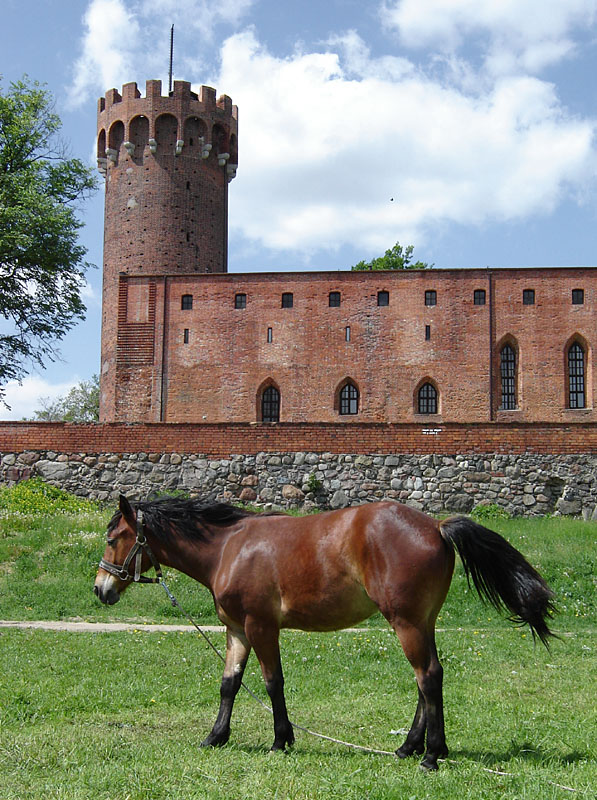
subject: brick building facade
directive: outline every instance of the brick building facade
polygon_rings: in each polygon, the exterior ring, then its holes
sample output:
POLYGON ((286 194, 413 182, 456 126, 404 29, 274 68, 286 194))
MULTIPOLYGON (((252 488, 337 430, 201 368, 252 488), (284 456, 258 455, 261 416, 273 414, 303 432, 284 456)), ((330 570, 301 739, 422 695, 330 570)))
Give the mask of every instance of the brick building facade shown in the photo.
POLYGON ((227 187, 237 165, 237 110, 226 96, 216 102, 215 91, 204 86, 196 96, 186 82, 176 81, 171 97, 162 97, 160 81, 148 81, 145 99, 140 97, 136 84, 125 84, 121 95, 112 89, 99 104, 98 160, 106 176, 106 202, 101 387, 102 421, 184 422, 419 423, 430 426, 447 423, 572 423, 597 421, 593 406, 596 384, 594 361, 597 270, 589 268, 263 273, 231 274, 226 273, 227 187))

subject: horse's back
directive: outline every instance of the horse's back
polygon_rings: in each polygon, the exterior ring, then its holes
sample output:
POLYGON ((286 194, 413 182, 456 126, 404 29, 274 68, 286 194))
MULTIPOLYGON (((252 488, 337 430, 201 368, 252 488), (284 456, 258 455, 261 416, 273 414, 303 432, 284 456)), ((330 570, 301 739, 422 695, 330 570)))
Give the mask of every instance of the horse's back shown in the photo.
POLYGON ((279 626, 312 630, 334 630, 358 623, 389 604, 406 601, 408 585, 416 581, 424 588, 445 573, 446 549, 441 539, 437 523, 417 510, 391 502, 380 502, 302 517, 280 516, 256 516, 244 520, 237 533, 229 539, 223 552, 219 573, 214 584, 214 595, 227 616, 269 614, 279 626))

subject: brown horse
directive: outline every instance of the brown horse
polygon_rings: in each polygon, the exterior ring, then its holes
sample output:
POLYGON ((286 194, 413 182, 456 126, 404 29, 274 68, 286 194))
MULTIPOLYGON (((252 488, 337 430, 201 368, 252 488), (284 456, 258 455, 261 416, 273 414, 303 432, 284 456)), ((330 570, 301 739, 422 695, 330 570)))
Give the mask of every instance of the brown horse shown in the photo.
POLYGON ((425 752, 421 767, 437 770, 437 759, 447 756, 444 728, 441 667, 435 646, 434 625, 450 586, 456 549, 478 593, 498 608, 504 608, 515 622, 526 623, 545 644, 552 634, 546 622, 553 612, 552 592, 537 571, 504 538, 462 516, 439 522, 412 508, 392 502, 379 502, 300 518, 281 514, 256 514, 228 505, 170 498, 132 504, 122 495, 119 508, 108 526, 107 546, 93 589, 103 603, 115 604, 123 591, 147 569, 164 564, 188 574, 211 590, 219 619, 227 627, 227 647, 218 717, 203 745, 224 745, 229 738, 231 713, 251 648, 256 652, 273 709, 275 738, 272 750, 282 750, 295 739, 287 713, 279 645, 279 629, 292 628, 310 631, 333 631, 356 624, 380 610, 396 632, 418 682, 418 703, 412 726, 397 754, 401 758, 425 752))

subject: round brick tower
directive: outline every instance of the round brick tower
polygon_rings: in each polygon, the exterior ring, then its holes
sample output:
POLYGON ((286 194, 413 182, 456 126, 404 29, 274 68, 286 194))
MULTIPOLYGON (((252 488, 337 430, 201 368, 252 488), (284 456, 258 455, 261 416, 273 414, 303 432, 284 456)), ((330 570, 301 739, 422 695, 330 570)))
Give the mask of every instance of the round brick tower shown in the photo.
POLYGON ((142 385, 155 386, 160 368, 156 355, 157 328, 155 310, 169 275, 227 272, 228 182, 237 174, 237 109, 227 95, 216 100, 215 89, 202 85, 199 94, 192 92, 190 82, 175 81, 173 93, 162 97, 160 80, 146 82, 146 95, 142 98, 136 83, 124 84, 121 95, 113 88, 98 102, 98 130, 97 147, 98 167, 106 180, 104 242, 100 420, 160 419, 152 411, 156 398, 143 397, 142 385), (138 403, 123 407, 121 388, 140 379, 138 403))

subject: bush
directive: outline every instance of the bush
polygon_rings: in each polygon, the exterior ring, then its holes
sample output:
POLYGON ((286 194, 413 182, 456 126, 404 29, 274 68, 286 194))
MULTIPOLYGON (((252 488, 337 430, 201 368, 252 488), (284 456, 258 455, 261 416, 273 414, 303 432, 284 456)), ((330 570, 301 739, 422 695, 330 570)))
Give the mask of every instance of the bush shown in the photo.
POLYGON ((316 476, 313 471, 308 477, 306 484, 309 492, 316 493, 322 488, 322 483, 316 476))
POLYGON ((472 511, 470 516, 478 522, 502 519, 511 519, 511 515, 503 508, 497 504, 494 503, 490 504, 481 504, 476 506, 472 511))
POLYGON ((63 490, 43 482, 41 478, 36 477, 21 482, 12 487, 0 487, 0 510, 12 513, 53 515, 94 511, 98 508, 97 504, 89 500, 75 496, 63 490))

